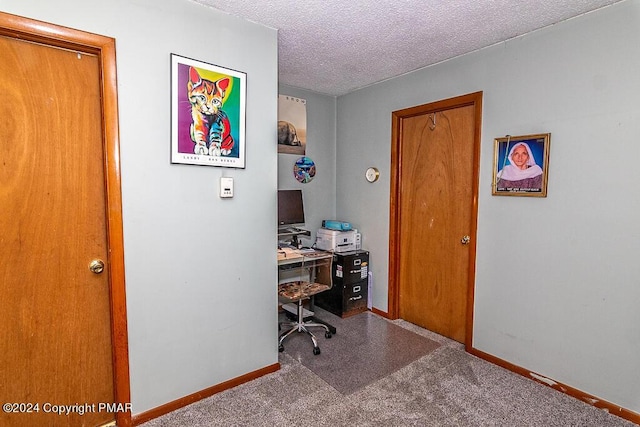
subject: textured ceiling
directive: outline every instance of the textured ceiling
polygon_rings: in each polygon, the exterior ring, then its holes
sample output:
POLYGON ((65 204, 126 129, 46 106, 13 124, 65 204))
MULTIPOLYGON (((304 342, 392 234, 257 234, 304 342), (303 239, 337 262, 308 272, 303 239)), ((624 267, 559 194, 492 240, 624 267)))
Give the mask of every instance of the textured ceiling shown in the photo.
POLYGON ((621 0, 342 0, 194 0, 197 2, 278 30, 279 50, 279 81, 283 84, 325 94, 338 96, 369 85, 500 42, 614 3, 621 0))

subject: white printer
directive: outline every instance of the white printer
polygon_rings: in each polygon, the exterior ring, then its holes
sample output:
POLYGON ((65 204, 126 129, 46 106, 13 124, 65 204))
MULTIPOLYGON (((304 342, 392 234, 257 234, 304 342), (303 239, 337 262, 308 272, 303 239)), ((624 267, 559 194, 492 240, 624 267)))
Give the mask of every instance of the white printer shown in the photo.
POLYGON ((316 232, 316 248, 321 250, 330 251, 337 253, 341 253, 356 250, 356 238, 357 230, 352 230, 344 231, 321 228, 316 232))

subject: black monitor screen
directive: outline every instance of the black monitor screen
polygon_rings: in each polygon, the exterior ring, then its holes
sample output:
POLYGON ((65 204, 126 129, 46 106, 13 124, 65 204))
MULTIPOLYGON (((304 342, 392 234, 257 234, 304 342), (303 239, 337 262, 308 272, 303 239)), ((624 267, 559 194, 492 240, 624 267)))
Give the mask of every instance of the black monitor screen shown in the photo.
POLYGON ((305 222, 304 213, 302 190, 278 190, 278 225, 302 224, 305 222))

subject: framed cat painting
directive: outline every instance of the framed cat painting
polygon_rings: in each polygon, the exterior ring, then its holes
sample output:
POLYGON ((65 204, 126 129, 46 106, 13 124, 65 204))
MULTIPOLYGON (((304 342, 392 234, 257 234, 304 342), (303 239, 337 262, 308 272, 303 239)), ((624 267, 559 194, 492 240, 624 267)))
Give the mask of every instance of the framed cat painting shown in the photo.
POLYGON ((246 77, 245 73, 171 54, 171 107, 172 111, 171 126, 171 163, 239 168, 245 168, 246 77))

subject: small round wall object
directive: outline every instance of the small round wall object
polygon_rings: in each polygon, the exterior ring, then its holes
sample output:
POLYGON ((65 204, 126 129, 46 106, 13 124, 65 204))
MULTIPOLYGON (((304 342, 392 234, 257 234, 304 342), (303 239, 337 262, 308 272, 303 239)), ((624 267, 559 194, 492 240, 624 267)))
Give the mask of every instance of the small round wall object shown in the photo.
POLYGON ((304 156, 301 157, 295 162, 293 172, 295 177, 299 182, 303 183, 307 183, 311 181, 314 177, 316 173, 316 166, 313 160, 308 157, 304 156))
POLYGON ((365 176, 367 181, 371 183, 372 183, 378 180, 380 174, 378 169, 374 167, 369 167, 366 171, 365 176))

